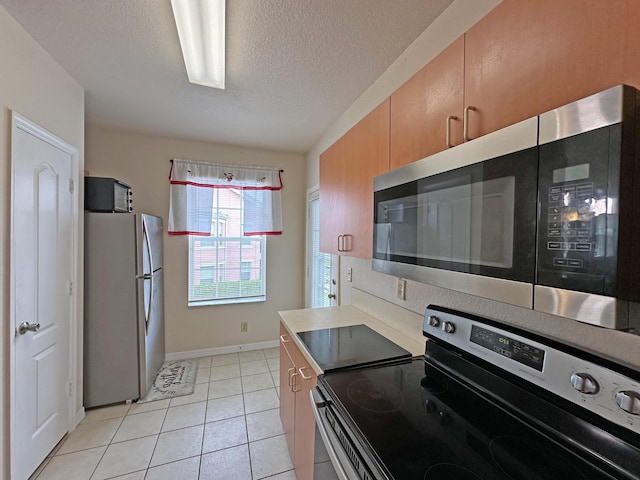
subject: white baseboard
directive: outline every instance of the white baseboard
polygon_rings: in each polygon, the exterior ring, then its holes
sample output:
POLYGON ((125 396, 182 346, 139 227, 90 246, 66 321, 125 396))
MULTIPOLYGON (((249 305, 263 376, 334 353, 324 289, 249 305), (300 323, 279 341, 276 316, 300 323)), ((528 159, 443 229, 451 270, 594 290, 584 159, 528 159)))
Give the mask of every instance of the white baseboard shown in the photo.
POLYGON ((165 361, 182 360, 216 355, 263 349, 279 347, 279 341, 277 340, 270 341, 260 342, 249 344, 220 347, 188 351, 167 353, 165 356, 165 361))
POLYGON ((85 411, 84 407, 80 407, 76 412, 75 417, 75 421, 74 428, 77 427, 84 418, 85 416, 85 411))

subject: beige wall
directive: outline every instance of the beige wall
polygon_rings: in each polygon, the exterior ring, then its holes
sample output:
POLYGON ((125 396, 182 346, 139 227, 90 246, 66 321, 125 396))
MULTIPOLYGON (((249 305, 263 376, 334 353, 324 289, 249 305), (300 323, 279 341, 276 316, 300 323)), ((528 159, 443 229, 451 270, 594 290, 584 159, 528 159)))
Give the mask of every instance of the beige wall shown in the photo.
MULTIPOLYGON (((340 297, 342 305, 352 303, 373 315, 394 322, 401 317, 403 324, 398 327, 421 337, 421 326, 419 316, 424 314, 425 307, 431 303, 496 319, 556 338, 585 349, 616 359, 633 367, 640 368, 640 336, 600 328, 546 314, 411 281, 407 281, 405 301, 398 300, 395 295, 398 278, 372 271, 370 260, 345 257, 340 257, 340 297), (347 282, 346 274, 347 268, 352 268, 352 283, 347 282)), ((325 134, 307 155, 307 185, 309 189, 318 184, 319 154, 324 150, 445 47, 494 7, 499 1, 456 0, 431 27, 426 30, 380 78, 368 91, 353 104, 325 134)))
MULTIPOLYGON (((2 376, 0 383, 0 396, 2 403, 0 418, 0 431, 2 438, 0 445, 0 477, 9 479, 9 383, 10 363, 9 352, 12 338, 9 314, 10 168, 11 111, 15 110, 80 150, 80 169, 83 165, 84 135, 84 93, 82 88, 58 65, 44 51, 4 9, 0 7, 0 113, 0 269, 2 273, 0 289, 1 334, 0 349, 0 369, 2 376)), ((77 389, 77 399, 81 405, 81 388, 77 389)), ((75 385, 81 386, 81 369, 75 385)), ((82 299, 80 294, 77 301, 80 307, 82 299)), ((79 328, 78 339, 83 338, 79 328)))
POLYGON ((258 303, 193 307, 187 308, 187 284, 188 236, 166 236, 164 246, 166 343, 168 353, 191 351, 277 340, 279 320, 278 311, 303 307, 304 230, 305 222, 305 163, 302 155, 244 148, 112 130, 88 125, 86 140, 86 166, 91 175, 117 178, 132 186, 134 210, 163 217, 166 226, 169 202, 169 159, 175 158, 231 164, 262 165, 283 168, 283 213, 284 235, 267 237, 267 301, 258 303), (240 321, 248 321, 248 333, 240 333, 240 321))

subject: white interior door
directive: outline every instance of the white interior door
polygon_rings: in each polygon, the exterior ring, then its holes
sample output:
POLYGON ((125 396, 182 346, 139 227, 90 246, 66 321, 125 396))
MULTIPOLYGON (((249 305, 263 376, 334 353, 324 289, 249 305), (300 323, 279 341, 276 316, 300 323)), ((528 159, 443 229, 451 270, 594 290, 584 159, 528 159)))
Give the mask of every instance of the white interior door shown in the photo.
POLYGON ((20 480, 28 478, 69 429, 70 373, 69 343, 72 305, 72 249, 74 245, 72 231, 73 194, 72 171, 74 160, 71 148, 65 148, 65 144, 15 114, 12 134, 12 224, 11 237, 11 317, 15 332, 13 337, 12 402, 11 420, 12 436, 11 449, 12 479, 20 480))

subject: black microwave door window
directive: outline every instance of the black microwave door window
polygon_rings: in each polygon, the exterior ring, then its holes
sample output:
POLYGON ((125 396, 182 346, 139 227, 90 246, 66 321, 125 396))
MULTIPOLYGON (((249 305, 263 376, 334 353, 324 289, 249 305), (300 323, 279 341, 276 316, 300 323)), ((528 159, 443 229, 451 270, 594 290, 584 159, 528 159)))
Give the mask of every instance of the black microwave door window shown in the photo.
POLYGON ((419 221, 417 264, 425 266, 531 283, 534 277, 535 255, 535 228, 537 179, 537 150, 533 148, 493 159, 420 180, 418 189, 421 195, 422 214, 419 221))
POLYGON ((386 189, 374 193, 374 225, 373 258, 409 264, 417 264, 415 259, 417 232, 417 181, 413 181, 404 184, 386 189))
POLYGON ((531 148, 449 171, 379 191, 374 193, 374 222, 373 257, 382 260, 488 276, 531 283, 534 279, 535 259, 535 230, 537 183, 537 148, 531 148))

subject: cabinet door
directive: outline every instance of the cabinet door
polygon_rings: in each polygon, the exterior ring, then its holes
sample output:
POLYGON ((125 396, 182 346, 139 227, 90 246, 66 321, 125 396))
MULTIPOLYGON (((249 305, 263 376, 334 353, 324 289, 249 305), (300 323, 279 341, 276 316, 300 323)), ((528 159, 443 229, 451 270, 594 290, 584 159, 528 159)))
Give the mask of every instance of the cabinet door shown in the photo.
POLYGON ((391 95, 390 167, 391 170, 446 149, 446 125, 448 116, 457 116, 456 120, 451 120, 451 144, 456 145, 462 143, 462 121, 464 78, 464 37, 460 37, 391 95))
POLYGON ((319 173, 320 189, 320 250, 325 253, 338 255, 338 236, 344 234, 346 210, 347 206, 344 198, 346 189, 346 142, 344 136, 320 155, 319 173))
POLYGON ((294 428, 295 414, 295 394, 290 384, 292 376, 296 369, 295 365, 287 350, 286 345, 294 345, 290 339, 287 330, 280 324, 280 333, 281 337, 280 342, 280 415, 291 458, 293 459, 295 454, 294 428), (285 344, 286 341, 290 342, 285 344))
POLYGON ((370 259, 372 255, 373 223, 373 178, 389 170, 389 138, 390 116, 390 100, 386 99, 352 128, 345 136, 347 165, 345 200, 346 204, 346 222, 345 233, 349 235, 346 242, 348 251, 345 255, 370 259))
POLYGON ((298 382, 295 397, 295 449, 294 466, 298 480, 313 480, 314 454, 315 430, 315 419, 310 398, 310 391, 316 387, 316 375, 304 360, 297 363, 298 382))
POLYGON ((474 105, 478 110, 470 112, 469 131, 471 138, 477 137, 589 95, 622 82, 624 69, 625 35, 625 18, 632 14, 632 2, 620 0, 605 2, 598 0, 505 0, 466 33, 465 50, 465 105, 474 105))

